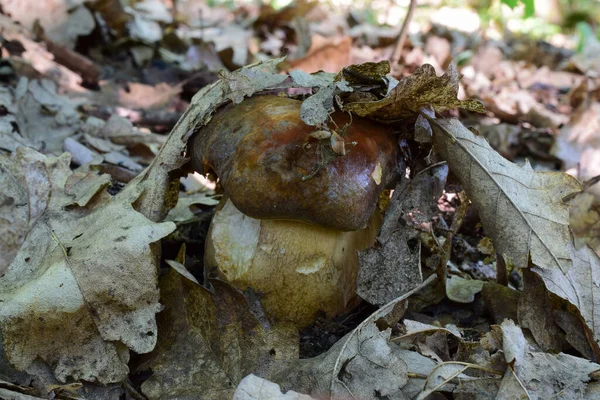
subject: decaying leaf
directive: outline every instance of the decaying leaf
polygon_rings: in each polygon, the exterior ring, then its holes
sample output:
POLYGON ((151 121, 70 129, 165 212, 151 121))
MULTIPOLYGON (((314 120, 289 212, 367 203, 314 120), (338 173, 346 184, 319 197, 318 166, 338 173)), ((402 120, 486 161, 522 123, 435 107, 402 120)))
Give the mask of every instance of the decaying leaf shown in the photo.
POLYGON ((379 245, 359 252, 359 260, 360 266, 357 285, 357 293, 364 299, 373 304, 381 305, 393 300, 417 286, 422 282, 420 251, 420 240, 415 246, 409 246, 409 242, 416 239, 423 228, 422 225, 431 224, 432 217, 438 212, 437 203, 448 174, 448 168, 445 163, 422 171, 412 180, 404 180, 397 184, 390 203, 386 210, 382 227, 378 236, 379 245))
POLYGON ((569 227, 568 206, 561 200, 566 196, 580 190, 581 186, 577 180, 566 174, 558 172, 535 172, 528 163, 520 167, 503 158, 491 148, 485 139, 474 134, 456 119, 440 120, 429 119, 434 132, 434 145, 460 181, 479 212, 486 234, 492 238, 496 250, 517 267, 524 268, 528 266, 529 255, 534 264, 542 268, 557 269, 567 272, 573 263, 568 248, 571 238, 569 227))
POLYGON ((153 375, 142 384, 142 391, 151 399, 176 398, 181 397, 211 399, 231 398, 236 387, 245 376, 251 373, 269 377, 282 361, 298 358, 297 335, 294 329, 265 325, 253 313, 244 295, 223 281, 212 281, 214 293, 171 269, 161 280, 161 300, 166 309, 158 315, 159 339, 157 347, 145 362, 137 370, 152 369, 153 375))
POLYGON ((486 112, 481 102, 474 100, 457 100, 459 85, 459 75, 455 63, 451 62, 446 73, 438 78, 432 65, 426 64, 420 67, 411 75, 401 79, 395 87, 390 91, 386 97, 380 100, 368 102, 357 102, 346 104, 344 109, 355 113, 360 116, 364 116, 383 121, 394 121, 409 117, 416 116, 421 108, 425 106, 431 106, 437 112, 458 107, 477 112, 486 112))
POLYGON ((241 381, 236 390, 233 397, 234 400, 264 400, 269 399, 292 400, 314 400, 312 397, 292 391, 288 391, 284 395, 281 391, 279 385, 257 376, 253 374, 250 374, 241 381))
POLYGON ((57 86, 50 80, 30 81, 23 79, 16 90, 16 99, 18 106, 16 117, 21 135, 32 143, 43 148, 44 153, 57 155, 62 153, 64 140, 76 133, 81 125, 80 117, 77 111, 75 103, 65 97, 57 95, 57 86))
POLYGON ((461 303, 469 303, 473 302, 477 293, 481 292, 484 282, 479 280, 471 279, 467 279, 457 276, 450 276, 446 281, 446 295, 450 300, 461 303))
POLYGON ((343 398, 376 399, 378 394, 395 399, 405 399, 401 389, 408 383, 408 366, 396 351, 400 350, 389 342, 391 330, 379 331, 375 323, 371 322, 363 325, 357 330, 347 335, 335 344, 327 353, 311 359, 299 360, 272 379, 282 386, 292 388, 296 391, 306 393, 319 398, 324 396, 336 398, 343 398))
POLYGON ((598 302, 600 295, 600 258, 589 246, 585 246, 578 250, 571 249, 573 256, 573 266, 565 275, 558 271, 539 268, 533 269, 542 279, 548 290, 576 307, 587 327, 586 335, 596 356, 600 356, 600 306, 598 302))
POLYGON ((172 223, 155 224, 131 208, 139 193, 134 191, 112 198, 98 191, 107 184, 106 177, 96 176, 96 183, 70 171, 68 154, 64 154, 58 158, 46 157, 30 149, 19 148, 16 155, 21 157, 21 172, 12 178, 18 181, 22 191, 32 193, 25 203, 37 208, 36 213, 30 216, 27 237, 0 282, 0 318, 6 356, 17 369, 24 370, 38 357, 53 366, 56 377, 62 381, 69 378, 108 383, 122 380, 127 374, 128 348, 139 353, 150 352, 156 343, 156 327, 154 316, 159 310, 155 259, 149 244, 163 238, 175 228, 172 223))
POLYGON ((209 206, 216 206, 220 201, 214 197, 214 193, 206 192, 195 192, 179 196, 178 201, 175 207, 171 209, 165 219, 166 221, 181 222, 186 221, 194 217, 194 213, 190 210, 190 206, 199 204, 209 206))
POLYGON ((270 379, 284 387, 319 398, 324 396, 336 398, 352 397, 362 399, 375 399, 387 396, 392 399, 407 399, 408 393, 414 394, 415 386, 411 385, 408 378, 409 366, 420 371, 430 371, 436 364, 424 362, 426 358, 415 352, 405 351, 389 342, 391 329, 380 331, 374 322, 390 313, 396 305, 435 280, 436 276, 432 275, 416 288, 383 306, 333 346, 328 352, 316 357, 297 361, 273 375, 270 379))
POLYGON ((238 102, 258 91, 280 84, 286 77, 277 73, 275 68, 283 60, 279 58, 247 66, 227 75, 222 79, 201 89, 193 98, 189 107, 173 129, 166 142, 149 168, 139 175, 131 183, 128 188, 142 187, 142 194, 136 205, 136 209, 154 221, 163 220, 170 208, 174 206, 177 187, 173 185, 173 177, 168 174, 188 161, 183 157, 188 137, 198 125, 207 124, 217 107, 225 103, 230 99, 238 102))
POLYGON ((509 366, 506 370, 502 383, 497 395, 496 399, 513 399, 525 396, 532 399, 563 398, 568 399, 589 398, 586 393, 590 379, 590 374, 600 370, 600 365, 564 353, 556 354, 543 353, 535 350, 529 345, 520 328, 512 321, 507 320, 500 327, 495 327, 501 330, 505 359, 509 366))
POLYGON ((562 349, 564 340, 563 335, 561 330, 554 320, 553 309, 551 302, 547 295, 547 290, 544 286, 542 279, 531 271, 527 269, 523 271, 525 289, 520 296, 518 306, 518 318, 519 326, 530 330, 537 344, 541 347, 543 351, 557 353, 562 349))

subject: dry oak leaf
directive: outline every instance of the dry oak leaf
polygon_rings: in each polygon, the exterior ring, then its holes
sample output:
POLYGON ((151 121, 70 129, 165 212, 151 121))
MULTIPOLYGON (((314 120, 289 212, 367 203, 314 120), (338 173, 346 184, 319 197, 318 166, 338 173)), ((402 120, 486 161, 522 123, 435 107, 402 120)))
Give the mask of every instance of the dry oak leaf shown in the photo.
POLYGON ((492 149, 483 137, 476 135, 455 119, 437 120, 428 118, 434 131, 434 143, 437 150, 448 163, 451 170, 460 181, 478 211, 486 234, 491 237, 497 252, 513 263, 516 267, 523 268, 527 267, 530 254, 532 263, 542 268, 557 269, 567 272, 573 263, 568 247, 572 239, 569 227, 569 216, 568 207, 562 200, 565 196, 581 190, 581 184, 572 176, 559 172, 535 172, 528 163, 521 167, 505 159, 492 149))
MULTIPOLYGON (((139 354, 151 351, 157 341, 155 315, 161 308, 158 298, 156 258, 149 245, 169 234, 176 226, 172 223, 154 223, 132 208, 132 204, 139 196, 139 189, 112 197, 102 190, 107 182, 107 177, 70 171, 70 156, 66 153, 58 157, 47 157, 27 148, 18 148, 16 157, 21 162, 21 173, 12 175, 23 192, 30 193, 19 206, 36 210, 29 220, 30 228, 22 245, 0 282, 0 325, 6 357, 17 370, 26 370, 37 357, 50 365, 56 377, 63 382, 67 379, 97 381, 104 384, 121 381, 128 373, 129 348, 139 354)), ((1 169, 0 174, 12 173, 1 169)))
POLYGON ((425 64, 418 68, 412 75, 402 78, 386 97, 380 100, 368 102, 357 102, 346 104, 344 110, 381 121, 393 121, 417 115, 421 107, 430 106, 437 112, 458 107, 472 111, 484 113, 485 109, 482 103, 476 100, 457 100, 460 77, 455 63, 451 62, 444 76, 438 77, 433 66, 425 64))

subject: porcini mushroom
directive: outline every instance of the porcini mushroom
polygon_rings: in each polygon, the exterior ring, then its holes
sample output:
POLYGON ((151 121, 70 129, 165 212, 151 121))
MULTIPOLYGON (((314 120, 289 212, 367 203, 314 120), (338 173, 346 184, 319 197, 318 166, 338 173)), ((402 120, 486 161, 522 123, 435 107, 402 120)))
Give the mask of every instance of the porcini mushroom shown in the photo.
POLYGON ((380 223, 376 210, 378 199, 384 188, 396 178, 397 142, 389 127, 340 112, 332 113, 330 125, 317 128, 305 124, 300 117, 301 101, 279 96, 256 96, 235 105, 227 105, 216 113, 210 122, 193 135, 188 144, 192 165, 198 172, 218 175, 225 197, 214 215, 206 242, 205 266, 242 290, 250 287, 262 296, 261 301, 267 314, 276 320, 290 321, 301 327, 310 323, 320 311, 332 316, 344 311, 355 297, 355 286, 358 266, 357 251, 372 245, 380 223))

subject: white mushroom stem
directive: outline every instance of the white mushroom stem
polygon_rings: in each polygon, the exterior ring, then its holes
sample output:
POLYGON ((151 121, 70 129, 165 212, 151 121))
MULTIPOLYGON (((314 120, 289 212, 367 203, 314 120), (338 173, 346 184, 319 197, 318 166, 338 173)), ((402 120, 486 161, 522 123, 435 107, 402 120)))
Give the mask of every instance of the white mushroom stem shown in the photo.
POLYGON ((380 224, 380 215, 372 217, 367 227, 363 230, 346 232, 328 229, 302 222, 283 220, 259 220, 244 215, 228 200, 224 200, 217 209, 209 231, 206 245, 205 264, 208 270, 217 271, 219 275, 241 290, 249 287, 262 295, 261 301, 268 315, 277 321, 289 321, 301 327, 310 324, 321 311, 331 316, 344 312, 356 299, 355 290, 358 267, 357 251, 372 245, 380 224))

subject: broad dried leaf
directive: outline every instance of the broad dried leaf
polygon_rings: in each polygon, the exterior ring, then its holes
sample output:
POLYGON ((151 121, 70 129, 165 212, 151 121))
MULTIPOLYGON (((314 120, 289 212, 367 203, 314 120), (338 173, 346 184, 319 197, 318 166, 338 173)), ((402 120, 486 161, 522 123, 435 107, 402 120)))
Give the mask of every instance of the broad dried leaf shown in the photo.
POLYGON ((428 365, 418 353, 402 350, 389 341, 391 329, 380 331, 375 322, 389 314, 396 305, 435 280, 437 276, 431 275, 419 286, 383 306, 335 344, 328 352, 310 359, 298 360, 270 378, 284 387, 317 397, 345 398, 350 397, 368 400, 374 400, 386 396, 391 399, 407 399, 407 393, 415 394, 415 386, 410 384, 408 375, 410 364, 415 372, 431 371, 434 366, 433 362, 428 365))
POLYGON ((518 306, 518 320, 520 328, 526 328, 530 330, 536 342, 543 351, 555 353, 560 352, 563 347, 564 338, 561 330, 555 321, 553 314, 553 307, 541 278, 528 269, 523 271, 523 278, 525 289, 520 296, 518 306))
POLYGON ((24 78, 19 84, 15 96, 18 107, 16 117, 20 134, 38 147, 42 147, 45 153, 59 155, 63 150, 63 144, 65 139, 77 133, 82 124, 75 102, 63 96, 58 95, 56 85, 50 80, 39 80, 28 81, 24 78))
POLYGON ((266 400, 270 399, 289 400, 314 400, 312 397, 289 390, 284 395, 281 391, 279 385, 257 376, 253 374, 250 374, 241 381, 236 390, 233 397, 234 400, 266 400))
POLYGON ((477 208, 485 231, 492 239, 497 252, 513 262, 516 267, 527 268, 530 254, 533 263, 542 268, 558 269, 567 272, 573 263, 568 248, 571 238, 569 223, 568 206, 561 201, 565 196, 581 190, 581 184, 574 178, 561 172, 535 172, 527 162, 522 168, 505 159, 492 149, 483 137, 475 135, 456 119, 440 120, 430 119, 434 134, 434 143, 438 151, 447 162, 477 208))
POLYGON ((408 366, 398 353, 398 347, 389 343, 391 330, 380 331, 372 321, 363 325, 340 340, 326 353, 314 358, 299 360, 276 376, 271 379, 281 385, 318 398, 328 397, 337 398, 378 399, 378 395, 385 396, 391 399, 405 399, 402 389, 408 382, 408 366))
POLYGON ((600 357, 600 305, 598 301, 600 298, 600 258, 589 246, 585 246, 577 251, 572 249, 573 257, 573 266, 565 275, 555 270, 548 270, 539 268, 533 269, 543 280, 546 286, 549 291, 566 300, 577 308, 591 335, 585 335, 593 337, 592 347, 597 357, 600 357))
POLYGON ((418 68, 412 75, 402 78, 386 97, 380 100, 368 102, 357 102, 346 104, 344 109, 355 113, 360 116, 364 116, 383 121, 393 121, 416 116, 422 107, 431 106, 437 112, 459 107, 467 110, 484 113, 485 109, 481 102, 474 100, 457 100, 459 85, 459 74, 454 62, 451 62, 446 73, 438 78, 432 65, 426 64, 418 68))
POLYGON ((155 255, 150 251, 150 244, 164 237, 174 229, 173 223, 155 224, 131 208, 139 192, 130 191, 128 196, 122 195, 112 198, 100 190, 107 184, 106 176, 83 175, 71 172, 69 166, 70 158, 66 153, 57 158, 46 157, 28 148, 19 148, 15 157, 21 164, 21 172, 11 177, 19 183, 22 192, 29 193, 24 204, 30 206, 27 237, 0 282, 0 322, 6 356, 17 369, 24 370, 38 357, 53 367, 55 376, 63 382, 69 378, 107 383, 121 381, 128 372, 128 348, 139 353, 149 352, 156 343, 156 326, 154 316, 160 309, 156 279, 155 255))
POLYGON ((586 394, 591 373, 600 370, 600 365, 588 361, 584 359, 561 353, 553 354, 536 351, 529 344, 523 334, 520 327, 516 326, 512 320, 506 320, 500 326, 506 363, 510 365, 507 369, 496 399, 506 400, 525 397, 533 399, 564 398, 569 399, 589 398, 586 394))
POLYGON ((293 360, 297 358, 297 333, 294 329, 266 326, 251 312, 251 307, 243 294, 222 281, 210 281, 214 287, 213 293, 172 269, 160 280, 161 300, 166 309, 158 315, 159 333, 159 342, 150 359, 137 369, 151 368, 153 375, 142 384, 142 390, 150 399, 181 398, 221 399, 232 397, 235 388, 245 376, 252 372, 262 376, 268 376, 281 360, 293 360))
POLYGON ((393 196, 385 214, 383 223, 378 236, 379 245, 359 252, 359 260, 360 266, 357 287, 357 293, 364 299, 373 304, 384 304, 405 293, 418 285, 423 281, 420 263, 420 240, 416 246, 409 246, 410 241, 418 238, 420 232, 418 228, 422 225, 430 223, 439 210, 437 206, 437 201, 445 184, 448 173, 448 166, 445 164, 419 172, 412 180, 404 179, 396 185, 393 196))
POLYGON ((178 168, 187 161, 184 156, 187 140, 196 126, 206 124, 210 119, 215 110, 230 99, 234 101, 242 101, 245 96, 249 96, 258 91, 277 86, 287 77, 277 73, 277 65, 284 59, 280 58, 247 66, 227 75, 227 77, 205 87, 194 96, 189 107, 174 127, 166 142, 149 168, 136 177, 124 190, 136 189, 141 186, 142 192, 140 198, 136 203, 136 209, 154 221, 160 221, 164 219, 168 212, 175 204, 177 189, 176 181, 170 172, 178 168))

